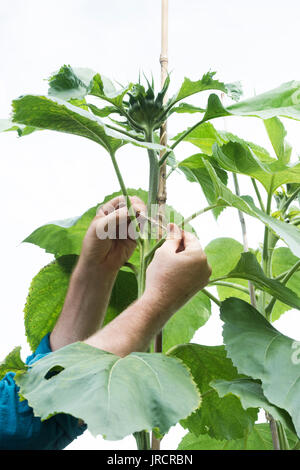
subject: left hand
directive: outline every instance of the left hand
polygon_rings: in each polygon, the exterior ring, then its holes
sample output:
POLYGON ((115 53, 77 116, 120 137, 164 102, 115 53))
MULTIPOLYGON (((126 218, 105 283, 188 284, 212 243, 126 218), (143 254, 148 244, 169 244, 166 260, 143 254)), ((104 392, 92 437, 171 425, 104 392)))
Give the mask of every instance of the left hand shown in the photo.
MULTIPOLYGON (((121 267, 131 256, 136 246, 136 240, 130 238, 128 231, 129 223, 131 222, 125 200, 124 196, 119 196, 109 201, 98 209, 96 217, 93 220, 84 238, 80 257, 80 261, 91 267, 102 267, 109 271, 117 273, 121 267), (107 231, 109 236, 100 240, 99 235, 105 234, 107 231)), ((136 196, 129 197, 135 214, 146 213, 146 207, 143 201, 136 196)))

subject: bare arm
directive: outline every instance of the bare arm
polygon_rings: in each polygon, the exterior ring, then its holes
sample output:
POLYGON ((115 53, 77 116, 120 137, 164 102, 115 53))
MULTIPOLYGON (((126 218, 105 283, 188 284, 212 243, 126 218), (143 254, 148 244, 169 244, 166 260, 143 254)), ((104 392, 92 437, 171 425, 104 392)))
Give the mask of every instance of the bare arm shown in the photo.
MULTIPOLYGON (((50 336, 50 343, 52 351, 77 341, 81 341, 95 333, 102 325, 109 302, 113 286, 120 267, 128 260, 135 248, 136 242, 128 237, 124 239, 118 239, 118 232, 126 233, 129 221, 128 212, 122 197, 117 197, 101 207, 87 232, 83 242, 82 251, 77 264, 72 274, 65 302, 59 318, 50 336), (98 235, 104 232, 108 222, 112 228, 117 229, 117 234, 113 233, 111 238, 99 239, 98 235)), ((132 197, 131 202, 135 212, 141 212, 146 209, 144 204, 138 197, 132 197)))

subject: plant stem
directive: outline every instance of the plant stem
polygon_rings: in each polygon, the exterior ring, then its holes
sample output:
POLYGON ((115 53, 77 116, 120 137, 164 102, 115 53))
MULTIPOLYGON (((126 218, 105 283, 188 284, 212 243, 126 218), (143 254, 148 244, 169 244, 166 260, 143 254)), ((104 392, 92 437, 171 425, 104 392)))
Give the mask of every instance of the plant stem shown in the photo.
POLYGON ((277 427, 276 422, 272 416, 268 413, 266 411, 266 417, 269 422, 272 438, 274 450, 280 450, 280 445, 278 431, 277 427))
MULTIPOLYGON (((238 210, 238 213, 241 226, 242 230, 243 241, 244 251, 247 252, 249 251, 247 233, 246 225, 244 215, 242 211, 238 210)), ((249 281, 248 280, 248 285, 251 303, 254 308, 256 307, 256 299, 255 290, 253 284, 249 281)), ((240 197, 240 192, 238 180, 237 175, 233 172, 233 177, 236 195, 240 197)))
MULTIPOLYGON (((215 205, 208 206, 203 209, 200 210, 188 217, 183 220, 179 227, 182 228, 192 220, 202 214, 217 207, 221 207, 221 205, 219 204, 213 204, 215 205)), ((166 232, 162 237, 154 246, 148 253, 146 253, 145 258, 149 264, 150 261, 152 256, 155 252, 164 242, 167 236, 166 232)))
MULTIPOLYGON (((290 270, 286 272, 285 276, 283 278, 281 283, 284 285, 287 283, 294 273, 300 269, 300 260, 295 263, 295 264, 290 270)), ((266 318, 270 321, 272 311, 277 299, 274 297, 273 297, 268 305, 265 310, 266 314, 266 318)))
POLYGON ((283 205, 281 211, 282 209, 283 215, 287 210, 288 208, 291 203, 297 196, 300 192, 300 187, 296 189, 283 205))
POLYGON ((200 292, 202 292, 208 297, 216 304, 217 304, 219 308, 221 305, 221 301, 220 301, 212 294, 206 289, 202 289, 202 291, 200 292))
POLYGON ((227 287, 241 291, 247 294, 249 294, 249 289, 240 285, 230 282, 221 281, 218 281, 214 282, 209 282, 209 285, 222 286, 227 287))
POLYGON ((264 204, 260 193, 256 182, 254 178, 251 178, 251 181, 252 183, 257 196, 261 209, 264 212, 266 212, 264 204))
POLYGON ((131 221, 134 225, 136 233, 138 234, 137 241, 140 245, 143 245, 144 240, 143 240, 138 222, 135 215, 127 190, 125 185, 118 165, 115 157, 115 153, 112 152, 110 155, 112 160, 113 165, 120 185, 123 196, 125 197, 129 215, 131 221))
POLYGON ((300 440, 298 440, 298 441, 295 446, 294 446, 292 450, 300 450, 300 440))
POLYGON ((276 422, 277 430, 279 441, 280 449, 283 450, 290 450, 289 444, 288 441, 285 430, 281 422, 277 421, 276 422))
POLYGON ((179 143, 189 134, 196 128, 203 123, 203 120, 202 120, 198 122, 190 128, 185 131, 175 142, 170 148, 170 150, 166 152, 160 160, 159 162, 159 166, 160 166, 165 162, 168 157, 179 143))
MULTIPOLYGON (((157 199, 159 183, 159 168, 157 155, 155 150, 148 149, 149 165, 149 182, 148 201, 147 210, 149 218, 152 216, 152 212, 153 206, 157 204, 157 199)), ((153 142, 153 132, 151 128, 145 133, 145 137, 148 142, 153 142)))
MULTIPOLYGON (((267 277, 270 277, 271 256, 269 250, 269 234, 270 230, 266 225, 265 227, 262 258, 262 267, 264 272, 267 277)), ((274 177, 273 175, 268 193, 266 212, 267 215, 270 215, 271 211, 271 207, 273 192, 273 181, 274 177)), ((261 297, 260 307, 261 309, 261 313, 266 317, 265 307, 266 299, 266 293, 262 290, 261 297)))

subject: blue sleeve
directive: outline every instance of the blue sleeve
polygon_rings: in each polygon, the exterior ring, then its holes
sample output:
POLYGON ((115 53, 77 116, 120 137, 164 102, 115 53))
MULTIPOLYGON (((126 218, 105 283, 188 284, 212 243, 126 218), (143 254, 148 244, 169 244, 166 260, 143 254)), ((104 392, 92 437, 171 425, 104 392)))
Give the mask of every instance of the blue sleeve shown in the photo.
MULTIPOLYGON (((0 450, 62 450, 86 430, 86 425, 79 425, 78 419, 66 414, 60 413, 47 420, 42 422, 39 418, 34 416, 32 408, 28 404, 27 400, 19 401, 18 392, 19 388, 14 381, 14 372, 9 372, 0 382, 0 450)), ((30 365, 51 352, 48 334, 43 338, 36 351, 26 359, 26 364, 30 365)))

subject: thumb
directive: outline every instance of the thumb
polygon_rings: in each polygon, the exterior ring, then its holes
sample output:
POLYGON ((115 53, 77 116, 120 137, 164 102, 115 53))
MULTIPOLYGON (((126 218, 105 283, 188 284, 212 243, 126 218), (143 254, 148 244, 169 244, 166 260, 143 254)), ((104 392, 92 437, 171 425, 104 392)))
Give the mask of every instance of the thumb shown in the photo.
POLYGON ((176 251, 179 247, 182 240, 182 231, 177 225, 173 223, 169 223, 167 226, 167 236, 166 240, 162 246, 161 248, 166 250, 170 250, 176 252, 176 251))

